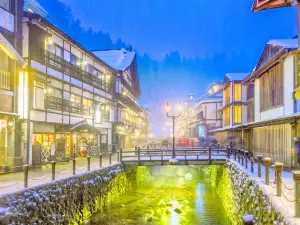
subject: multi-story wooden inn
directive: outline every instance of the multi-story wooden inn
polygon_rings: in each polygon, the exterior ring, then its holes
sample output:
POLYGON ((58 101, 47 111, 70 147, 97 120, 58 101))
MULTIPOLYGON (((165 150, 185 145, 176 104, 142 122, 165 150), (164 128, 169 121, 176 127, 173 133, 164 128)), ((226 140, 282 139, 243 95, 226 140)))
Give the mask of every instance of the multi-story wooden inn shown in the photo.
POLYGON ((124 148, 131 148, 140 144, 137 140, 141 139, 141 135, 145 135, 143 131, 145 126, 149 126, 149 121, 145 112, 137 103, 138 98, 141 94, 136 59, 136 54, 132 51, 124 49, 116 50, 105 50, 93 51, 93 53, 117 71, 115 82, 115 90, 114 99, 116 99, 117 111, 117 120, 114 125, 114 136, 118 146, 124 148))
MULTIPOLYGON (((225 128, 213 131, 217 136, 228 137, 236 143, 238 139, 242 140, 242 146, 237 146, 250 150, 254 155, 261 154, 266 157, 271 157, 274 162, 277 161, 283 162, 287 167, 299 166, 300 152, 297 141, 300 134, 299 124, 300 112, 299 102, 300 98, 300 78, 300 66, 300 58, 298 52, 298 39, 286 39, 282 40, 272 40, 268 42, 253 72, 244 78, 242 83, 246 89, 246 98, 245 105, 247 109, 246 121, 239 125, 234 127, 225 128)), ((221 139, 218 141, 222 142, 225 141, 221 139)))
POLYGON ((14 165, 13 169, 23 168, 20 166, 23 164, 21 150, 19 143, 21 134, 19 127, 17 109, 17 91, 16 87, 18 74, 22 67, 26 67, 26 61, 21 57, 22 45, 22 20, 23 6, 22 1, 2 0, 0 2, 0 171, 7 171, 10 166, 14 165))
POLYGON ((74 154, 83 156, 87 154, 97 154, 101 151, 113 150, 113 122, 117 120, 117 104, 113 98, 115 78, 117 71, 90 52, 40 15, 25 11, 23 21, 23 57, 27 60, 28 67, 19 73, 18 81, 18 111, 22 124, 22 141, 24 162, 31 164, 37 164, 48 161, 52 158, 60 159, 69 158, 74 154))

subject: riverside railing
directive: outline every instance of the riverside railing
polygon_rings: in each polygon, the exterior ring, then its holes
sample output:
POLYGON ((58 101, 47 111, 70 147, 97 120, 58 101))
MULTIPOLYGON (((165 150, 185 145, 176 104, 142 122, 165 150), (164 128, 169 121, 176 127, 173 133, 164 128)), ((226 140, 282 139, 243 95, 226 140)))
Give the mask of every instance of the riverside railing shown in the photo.
POLYGON ((27 164, 23 165, 23 172, 12 173, 8 174, 2 174, 0 177, 0 195, 7 194, 18 191, 35 186, 47 183, 58 179, 62 179, 70 177, 80 173, 96 170, 102 168, 105 164, 105 166, 110 165, 119 161, 119 152, 115 153, 109 152, 105 154, 101 154, 97 156, 87 156, 86 158, 74 159, 67 163, 65 162, 59 162, 53 161, 49 164, 44 165, 42 169, 37 169, 33 168, 27 164))
MULTIPOLYGON (((247 170, 247 161, 250 161, 251 164, 250 173, 257 173, 257 177, 260 178, 262 177, 262 174, 264 174, 264 181, 265 185, 270 186, 276 190, 276 194, 278 198, 283 196, 286 201, 293 203, 295 203, 295 217, 300 219, 300 171, 293 171, 292 173, 293 175, 294 187, 289 187, 284 181, 282 176, 283 168, 283 163, 275 162, 272 166, 272 159, 268 157, 263 158, 263 155, 257 155, 255 161, 255 157, 249 154, 249 152, 242 149, 233 149, 231 148, 229 152, 234 156, 233 158, 235 162, 239 164, 247 170), (270 181, 270 167, 274 167, 275 171, 275 176, 273 181, 270 181), (287 197, 286 191, 294 191, 294 199, 292 200, 287 197), (255 172, 255 164, 257 165, 255 172), (276 185, 271 184, 274 182, 276 185)), ((244 221, 247 225, 246 221, 244 221)))

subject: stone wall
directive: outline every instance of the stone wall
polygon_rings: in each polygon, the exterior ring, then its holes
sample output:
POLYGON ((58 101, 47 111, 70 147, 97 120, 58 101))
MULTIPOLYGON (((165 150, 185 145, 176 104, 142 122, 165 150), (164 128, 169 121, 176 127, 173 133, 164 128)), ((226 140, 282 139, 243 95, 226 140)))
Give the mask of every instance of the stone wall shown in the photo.
POLYGON ((255 216, 255 224, 259 225, 274 224, 287 225, 289 224, 280 213, 275 210, 268 196, 267 196, 261 191, 257 182, 250 178, 250 176, 245 172, 239 169, 235 163, 229 161, 223 166, 210 166, 209 171, 212 185, 216 187, 218 195, 221 197, 224 207, 230 219, 234 224, 239 220, 239 224, 243 224, 242 221, 243 216, 250 214, 255 216))
POLYGON ((121 163, 95 171, 87 172, 83 174, 74 176, 63 180, 59 180, 45 185, 23 191, 17 194, 8 196, 1 199, 3 203, 0 210, 1 218, 0 224, 62 224, 80 224, 92 214, 97 211, 101 210, 115 198, 124 193, 129 189, 133 188, 137 181, 138 167, 132 167, 126 168, 126 173, 121 163))

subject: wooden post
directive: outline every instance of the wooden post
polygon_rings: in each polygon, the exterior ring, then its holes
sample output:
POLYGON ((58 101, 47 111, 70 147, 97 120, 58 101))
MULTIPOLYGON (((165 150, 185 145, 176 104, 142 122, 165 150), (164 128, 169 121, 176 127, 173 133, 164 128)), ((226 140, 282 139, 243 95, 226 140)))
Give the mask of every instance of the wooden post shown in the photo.
POLYGON ((76 160, 74 157, 72 161, 73 163, 73 175, 76 175, 76 160))
POLYGON ((245 150, 244 152, 245 158, 245 166, 247 170, 248 167, 248 151, 245 150))
POLYGON ((112 159, 112 155, 113 154, 109 153, 109 165, 111 165, 112 159))
POLYGON ((120 162, 120 154, 118 150, 117 153, 117 161, 120 162))
POLYGON ((269 185, 270 169, 271 162, 271 158, 267 157, 265 159, 264 157, 265 165, 265 184, 268 185, 269 185))
POLYGON ((238 149, 238 163, 240 163, 241 153, 241 149, 238 149))
POLYGON ((140 147, 138 147, 138 165, 141 165, 140 158, 140 147))
POLYGON ((212 148, 211 150, 211 145, 209 145, 209 150, 208 148, 209 152, 209 165, 213 164, 212 163, 211 152, 212 148))
POLYGON ((296 218, 300 218, 300 171, 293 171, 293 176, 295 188, 294 194, 295 192, 295 216, 296 218))
POLYGON ((101 153, 99 156, 99 167, 102 168, 102 164, 103 156, 101 153))
POLYGON ((161 148, 161 165, 163 165, 163 150, 161 148))
POLYGON ((243 217, 243 224, 246 225, 254 225, 254 216, 252 215, 247 215, 243 217))
POLYGON ((251 166, 251 172, 254 173, 254 157, 252 157, 250 158, 251 166))
POLYGON ((23 166, 24 172, 24 188, 28 188, 28 176, 29 164, 28 166, 27 164, 23 166))
POLYGON ((90 160, 91 160, 90 156, 87 156, 87 170, 90 171, 90 160))
POLYGON ((234 161, 236 161, 237 157, 237 149, 235 147, 234 152, 234 161))
POLYGON ((281 197, 282 193, 282 180, 281 175, 283 168, 283 163, 275 163, 276 175, 276 179, 277 195, 279 197, 281 197))
POLYGON ((122 159, 122 151, 123 151, 121 147, 120 149, 120 162, 124 161, 122 159))
POLYGON ((241 163, 243 167, 244 165, 244 150, 240 150, 241 154, 241 163))
POLYGON ((229 147, 227 147, 227 159, 230 159, 230 151, 231 151, 229 147))
POLYGON ((257 155, 258 163, 258 177, 261 177, 261 169, 262 157, 264 156, 260 155, 257 155))
POLYGON ((55 169, 56 161, 51 161, 52 169, 52 181, 56 180, 55 179, 55 169))

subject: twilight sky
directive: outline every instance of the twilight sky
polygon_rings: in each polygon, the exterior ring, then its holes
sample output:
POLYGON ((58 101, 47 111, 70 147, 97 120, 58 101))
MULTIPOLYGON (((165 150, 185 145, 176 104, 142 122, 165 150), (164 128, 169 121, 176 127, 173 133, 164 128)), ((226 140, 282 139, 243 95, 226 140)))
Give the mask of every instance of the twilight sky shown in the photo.
POLYGON ((38 0, 46 9, 49 13, 49 20, 62 29, 89 49, 118 47, 126 44, 132 45, 138 54, 138 64, 142 95, 139 102, 145 106, 151 108, 154 135, 166 134, 161 130, 167 120, 163 111, 163 105, 167 102, 175 103, 184 101, 188 94, 194 94, 198 97, 206 93, 209 84, 222 79, 226 72, 249 72, 253 69, 259 58, 267 41, 271 39, 289 38, 297 34, 297 11, 295 7, 283 8, 255 13, 251 12, 252 0, 159 0, 38 0), (88 33, 78 29, 81 27, 85 30, 91 28, 88 33), (64 9, 58 1, 65 3, 64 9), (67 23, 73 23, 69 27, 67 23), (99 32, 97 37, 95 32, 99 32))

